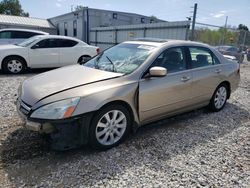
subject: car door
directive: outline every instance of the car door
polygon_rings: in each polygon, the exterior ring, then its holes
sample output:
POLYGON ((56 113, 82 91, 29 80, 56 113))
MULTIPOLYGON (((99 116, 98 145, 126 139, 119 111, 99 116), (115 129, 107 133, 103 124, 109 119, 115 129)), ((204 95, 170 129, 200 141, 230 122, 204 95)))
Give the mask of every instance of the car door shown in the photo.
POLYGON ((44 39, 33 45, 29 50, 29 54, 30 64, 31 68, 45 68, 58 67, 60 66, 59 61, 59 56, 60 50, 58 47, 56 39, 51 38, 49 39, 44 39))
POLYGON ((60 50, 60 57, 59 55, 60 66, 63 66, 75 64, 79 61, 78 60, 83 52, 80 51, 78 51, 82 49, 75 47, 78 43, 77 41, 68 39, 58 39, 60 50))
POLYGON ((166 50, 158 57, 150 67, 158 66, 167 68, 167 74, 165 77, 149 78, 141 78, 139 85, 139 114, 141 122, 145 122, 157 119, 171 113, 174 113, 190 105, 192 96, 191 88, 192 76, 190 72, 187 68, 186 59, 184 48, 180 47, 175 47, 166 50))
POLYGON ((194 104, 197 104, 208 103, 212 96, 214 91, 221 81, 222 77, 221 73, 223 72, 223 67, 220 63, 218 59, 213 53, 210 49, 203 47, 198 47, 192 46, 194 47, 188 47, 189 54, 193 80, 192 85, 192 90, 193 100, 194 104))

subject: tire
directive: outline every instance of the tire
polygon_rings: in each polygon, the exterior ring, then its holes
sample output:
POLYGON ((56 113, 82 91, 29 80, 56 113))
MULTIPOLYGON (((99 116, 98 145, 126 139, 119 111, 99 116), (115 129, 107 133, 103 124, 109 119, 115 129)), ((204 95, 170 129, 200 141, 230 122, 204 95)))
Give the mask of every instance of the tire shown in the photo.
POLYGON ((225 84, 220 84, 216 89, 210 101, 209 108, 212 111, 217 112, 223 109, 227 101, 229 94, 229 89, 227 85, 225 84))
POLYGON ((91 123, 89 135, 89 143, 92 148, 100 150, 106 150, 118 145, 125 140, 130 130, 131 126, 131 118, 128 109, 121 105, 111 105, 106 107, 105 107, 99 111, 95 114, 91 123), (113 120, 119 120, 117 123, 113 120), (112 117, 115 116, 116 114, 116 117, 112 117))
POLYGON ((14 74, 18 74, 24 72, 24 71, 26 68, 26 64, 24 60, 22 58, 13 56, 12 57, 8 57, 4 59, 3 64, 3 70, 5 73, 14 74))
POLYGON ((83 56, 81 56, 78 61, 79 64, 83 64, 90 60, 91 58, 91 56, 85 55, 83 56))

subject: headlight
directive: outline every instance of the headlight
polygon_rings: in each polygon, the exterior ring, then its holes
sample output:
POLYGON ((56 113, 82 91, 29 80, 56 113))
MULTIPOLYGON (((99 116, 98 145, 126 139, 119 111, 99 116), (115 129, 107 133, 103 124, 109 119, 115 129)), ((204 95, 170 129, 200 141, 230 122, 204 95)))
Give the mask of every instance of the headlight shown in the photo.
POLYGON ((48 119, 54 120, 57 119, 61 119, 71 117, 80 99, 80 97, 76 97, 78 98, 73 98, 60 101, 49 104, 39 108, 40 109, 35 110, 31 115, 31 118, 48 119))

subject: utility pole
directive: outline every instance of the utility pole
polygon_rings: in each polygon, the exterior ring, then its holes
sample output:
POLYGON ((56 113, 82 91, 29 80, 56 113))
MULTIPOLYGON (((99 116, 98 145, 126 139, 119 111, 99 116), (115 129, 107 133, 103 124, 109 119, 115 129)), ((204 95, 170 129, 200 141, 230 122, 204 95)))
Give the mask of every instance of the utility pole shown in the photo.
POLYGON ((226 44, 225 43, 225 38, 227 26, 228 16, 226 16, 225 27, 224 25, 224 30, 222 38, 222 45, 226 44))
POLYGON ((191 39, 193 42, 194 38, 194 32, 196 19, 197 9, 197 3, 194 4, 194 9, 192 23, 192 28, 191 39))

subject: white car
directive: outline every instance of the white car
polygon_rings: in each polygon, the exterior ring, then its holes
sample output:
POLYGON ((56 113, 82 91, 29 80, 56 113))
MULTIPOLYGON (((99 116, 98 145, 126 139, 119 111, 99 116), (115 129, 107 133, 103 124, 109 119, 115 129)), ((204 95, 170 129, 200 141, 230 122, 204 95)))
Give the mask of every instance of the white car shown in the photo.
POLYGON ((27 68, 49 68, 60 67, 80 63, 80 64, 85 62, 98 54, 100 50, 98 47, 89 45, 80 40, 70 37, 61 36, 53 35, 39 35, 28 39, 19 44, 15 45, 0 45, 0 68, 6 73, 10 73, 14 74, 23 72, 27 68))
POLYGON ((37 35, 48 35, 49 33, 44 32, 36 30, 24 29, 10 28, 6 28, 8 29, 0 29, 0 45, 7 44, 17 44, 22 42, 27 39, 37 35))

